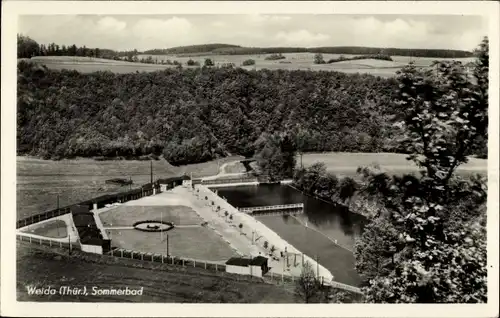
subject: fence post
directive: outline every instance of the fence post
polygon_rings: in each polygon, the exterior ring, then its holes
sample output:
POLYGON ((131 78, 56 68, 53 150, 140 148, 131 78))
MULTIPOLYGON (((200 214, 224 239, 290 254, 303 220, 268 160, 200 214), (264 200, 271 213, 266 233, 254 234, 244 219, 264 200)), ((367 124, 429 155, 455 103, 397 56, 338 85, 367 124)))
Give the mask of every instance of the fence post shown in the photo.
POLYGON ((123 259, 123 249, 119 250, 121 251, 121 256, 123 259))
POLYGON ((49 246, 52 247, 52 240, 49 240, 49 246))
POLYGON ((218 270, 218 265, 216 262, 215 267, 216 273, 218 270))
POLYGON ((39 239, 39 244, 42 245, 42 239, 39 239))
POLYGON ((162 265, 164 262, 164 257, 162 253, 161 258, 162 265))
POLYGON ((171 260, 172 258, 172 265, 174 265, 174 258, 172 256, 171 260))
POLYGON ((196 262, 197 261, 193 260, 193 267, 196 267, 196 262))
POLYGON ((204 264, 204 268, 206 271, 207 267, 207 263, 205 260, 204 264))
POLYGON ((131 251, 131 259, 133 259, 133 253, 135 252, 131 251))
POLYGON ((30 235, 29 240, 29 242, 32 243, 32 237, 30 235))
POLYGON ((142 252, 141 255, 141 261, 143 261, 144 254, 142 252))

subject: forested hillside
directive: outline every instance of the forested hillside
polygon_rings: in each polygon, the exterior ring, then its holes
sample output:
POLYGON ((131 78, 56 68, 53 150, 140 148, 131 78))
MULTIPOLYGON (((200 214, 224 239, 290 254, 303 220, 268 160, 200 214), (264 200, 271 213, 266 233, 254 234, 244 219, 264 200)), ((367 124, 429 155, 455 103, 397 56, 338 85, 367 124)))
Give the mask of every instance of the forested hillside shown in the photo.
POLYGON ((306 53, 343 54, 366 55, 378 55, 376 54, 421 57, 452 58, 472 57, 473 53, 469 51, 442 49, 417 49, 395 48, 383 48, 369 47, 347 46, 319 47, 313 47, 309 48, 303 47, 243 47, 235 45, 225 44, 205 44, 203 45, 194 45, 177 47, 166 49, 157 49, 146 51, 143 54, 187 54, 204 53, 223 54, 236 55, 259 54, 297 53, 306 53))
POLYGON ((249 71, 235 68, 175 69, 152 73, 116 74, 105 72, 82 74, 75 71, 53 71, 21 61, 18 67, 18 153, 35 155, 49 158, 83 156, 135 157, 151 153, 162 155, 174 165, 203 161, 228 154, 253 155, 254 143, 262 133, 280 131, 298 135, 305 141, 305 151, 390 151, 395 149, 386 120, 391 112, 391 95, 395 88, 395 81, 366 75, 347 75, 342 73, 274 70, 249 71))

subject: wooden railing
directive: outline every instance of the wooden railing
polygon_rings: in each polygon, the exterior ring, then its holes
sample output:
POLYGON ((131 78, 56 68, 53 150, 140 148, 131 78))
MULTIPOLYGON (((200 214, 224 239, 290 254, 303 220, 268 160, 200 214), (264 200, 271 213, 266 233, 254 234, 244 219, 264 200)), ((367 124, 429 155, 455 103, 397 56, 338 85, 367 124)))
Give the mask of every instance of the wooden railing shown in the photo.
POLYGON ((299 203, 297 204, 277 205, 269 206, 265 206, 249 207, 239 208, 239 211, 250 214, 255 212, 262 211, 282 210, 295 209, 301 209, 305 208, 303 203, 299 203))

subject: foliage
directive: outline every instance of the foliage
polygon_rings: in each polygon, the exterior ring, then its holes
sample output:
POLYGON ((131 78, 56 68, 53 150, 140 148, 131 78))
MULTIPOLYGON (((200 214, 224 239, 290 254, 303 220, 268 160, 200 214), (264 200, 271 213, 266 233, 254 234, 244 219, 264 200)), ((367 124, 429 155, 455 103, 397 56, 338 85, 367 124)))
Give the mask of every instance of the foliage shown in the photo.
POLYGON ((251 59, 248 59, 242 62, 242 66, 246 66, 255 65, 255 60, 251 59))
POLYGON ((356 269, 369 281, 365 290, 366 302, 416 302, 420 303, 439 302, 487 302, 486 285, 486 179, 475 176, 465 180, 454 175, 456 168, 467 160, 466 156, 476 141, 486 132, 487 120, 487 62, 480 60, 488 55, 488 46, 486 38, 480 48, 472 79, 459 63, 437 63, 435 72, 422 72, 411 65, 403 69, 399 78, 400 88, 397 100, 403 115, 399 124, 404 133, 403 141, 412 152, 409 158, 426 169, 420 178, 414 176, 390 177, 382 172, 369 169, 357 169, 363 177, 359 200, 365 197, 372 198, 383 213, 375 214, 356 246, 356 269))
POLYGON ((302 300, 306 303, 319 302, 321 299, 321 283, 313 271, 312 266, 309 262, 305 262, 300 275, 296 282, 295 291, 296 295, 302 300))
POLYGON ((316 53, 314 56, 314 64, 324 64, 326 63, 323 58, 323 55, 320 53, 316 53))
POLYGON ((350 57, 340 56, 339 58, 329 59, 327 63, 329 64, 337 62, 353 60, 370 59, 393 61, 393 59, 388 55, 377 54, 375 55, 365 55, 350 57))
POLYGON ((190 59, 185 63, 189 66, 198 66, 201 64, 197 61, 195 61, 191 59, 190 59))
POLYGON ((344 177, 340 179, 333 174, 326 171, 326 166, 322 163, 316 163, 307 168, 297 168, 294 174, 293 181, 294 186, 305 193, 327 201, 344 204, 348 204, 357 192, 359 186, 355 180, 349 177, 344 177))
POLYGON ((256 142, 255 146, 256 150, 257 163, 259 167, 261 174, 269 178, 270 181, 274 181, 281 180, 285 178, 292 178, 295 165, 295 149, 291 139, 288 135, 284 135, 272 134, 274 135, 263 134, 256 142))
POLYGON ((278 54, 272 54, 268 56, 266 56, 265 60, 277 60, 286 59, 286 57, 280 53, 276 53, 278 54))
POLYGON ((37 55, 40 49, 40 47, 38 43, 29 37, 19 34, 17 36, 17 54, 18 58, 30 58, 37 55))
POLYGON ((212 59, 208 58, 206 58, 204 62, 204 66, 208 67, 213 66, 215 65, 212 59))
POLYGON ((263 244, 263 246, 266 250, 269 246, 269 245, 268 241, 265 241, 263 244))
POLYGON ((364 75, 326 72, 270 70, 249 71, 233 68, 168 69, 162 72, 121 74, 106 72, 83 74, 73 71, 55 71, 22 61, 18 63, 17 107, 17 127, 18 154, 54 158, 90 157, 123 158, 135 158, 150 154, 161 155, 173 165, 201 162, 233 154, 252 157, 255 153, 255 142, 262 134, 287 133, 300 152, 317 151, 378 152, 399 150, 393 144, 395 129, 388 124, 394 110, 390 105, 392 92, 396 87, 394 80, 364 75))

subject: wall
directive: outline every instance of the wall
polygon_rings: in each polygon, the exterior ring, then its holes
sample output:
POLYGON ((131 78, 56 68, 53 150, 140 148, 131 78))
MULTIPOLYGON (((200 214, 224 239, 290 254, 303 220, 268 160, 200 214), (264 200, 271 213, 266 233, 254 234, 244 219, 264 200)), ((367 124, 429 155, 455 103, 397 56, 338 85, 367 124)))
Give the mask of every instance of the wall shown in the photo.
POLYGON ((226 272, 231 273, 239 274, 244 275, 250 275, 250 268, 248 267, 239 266, 231 265, 226 265, 226 272))
POLYGON ((250 273, 252 276, 261 277, 262 277, 262 270, 260 266, 250 266, 250 273))
POLYGON ((85 244, 81 244, 81 247, 82 251, 90 253, 101 254, 103 254, 103 251, 101 246, 89 245, 85 244))

